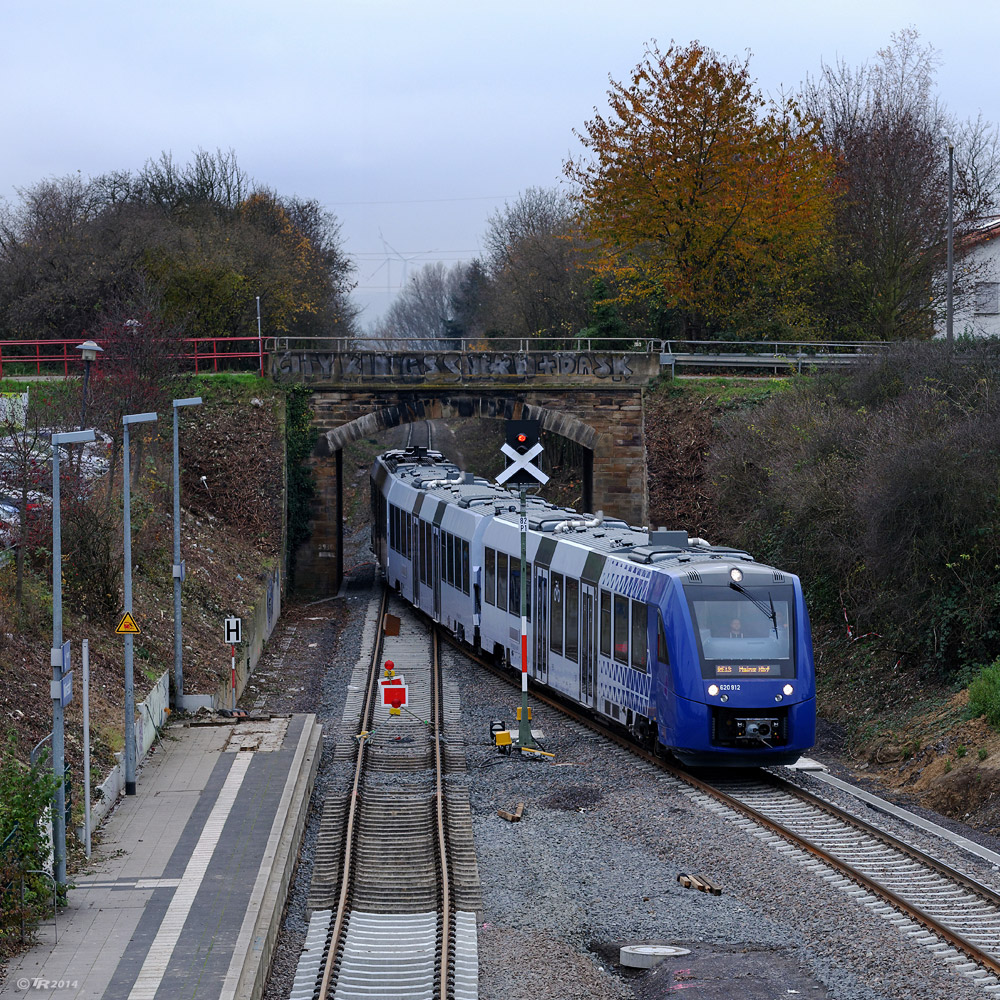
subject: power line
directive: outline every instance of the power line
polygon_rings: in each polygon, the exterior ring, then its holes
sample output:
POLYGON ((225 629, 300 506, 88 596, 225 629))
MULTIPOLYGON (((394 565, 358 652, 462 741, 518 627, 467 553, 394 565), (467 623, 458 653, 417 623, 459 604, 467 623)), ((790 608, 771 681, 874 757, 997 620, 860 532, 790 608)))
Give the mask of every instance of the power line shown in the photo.
POLYGON ((416 204, 435 204, 476 201, 490 201, 509 200, 511 196, 475 196, 471 197, 442 198, 432 199, 408 199, 361 201, 338 201, 330 203, 331 207, 346 206, 391 205, 416 204))

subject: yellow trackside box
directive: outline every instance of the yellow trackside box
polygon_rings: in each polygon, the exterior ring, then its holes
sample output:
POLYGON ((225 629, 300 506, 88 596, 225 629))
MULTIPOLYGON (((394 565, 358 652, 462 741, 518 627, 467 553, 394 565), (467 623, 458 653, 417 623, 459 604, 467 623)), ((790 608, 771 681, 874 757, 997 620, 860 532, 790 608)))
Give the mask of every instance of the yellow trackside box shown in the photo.
POLYGON ((510 746, 512 741, 510 731, 505 730, 494 733, 494 737, 495 745, 499 747, 506 746, 510 746))
MULTIPOLYGON (((532 721, 532 708, 528 705, 527 712, 527 717, 528 721, 532 721)), ((517 721, 521 721, 521 709, 519 706, 517 709, 517 721)))

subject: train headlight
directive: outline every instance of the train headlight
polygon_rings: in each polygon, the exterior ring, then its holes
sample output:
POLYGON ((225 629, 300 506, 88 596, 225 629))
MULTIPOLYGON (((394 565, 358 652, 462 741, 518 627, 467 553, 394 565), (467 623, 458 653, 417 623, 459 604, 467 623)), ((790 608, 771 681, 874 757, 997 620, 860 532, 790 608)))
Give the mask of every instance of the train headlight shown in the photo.
POLYGON ((712 684, 708 688, 708 694, 713 697, 717 696, 719 693, 719 689, 718 685, 712 684))
POLYGON ((742 570, 734 566, 730 571, 730 577, 733 582, 737 584, 741 582, 743 578, 742 570))
POLYGON ((791 684, 787 684, 782 688, 784 695, 789 696, 793 694, 794 689, 791 684))

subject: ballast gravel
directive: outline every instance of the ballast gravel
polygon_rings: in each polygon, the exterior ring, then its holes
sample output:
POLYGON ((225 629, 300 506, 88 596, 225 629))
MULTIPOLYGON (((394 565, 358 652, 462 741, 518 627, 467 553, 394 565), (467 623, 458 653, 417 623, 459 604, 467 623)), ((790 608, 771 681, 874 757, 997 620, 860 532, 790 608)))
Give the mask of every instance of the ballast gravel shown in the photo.
MULTIPOLYGON (((468 784, 484 908, 478 919, 481 1000, 568 1000, 572 998, 671 998, 688 989, 701 1000, 768 1000, 797 996, 843 1000, 958 1000, 991 996, 955 971, 901 929, 862 904, 824 870, 809 870, 800 855, 728 811, 709 807, 658 770, 541 704, 533 703, 533 729, 543 734, 540 744, 555 757, 537 760, 499 754, 490 742, 490 725, 496 719, 515 729, 520 692, 444 646, 445 665, 461 696, 467 769, 468 784), (649 971, 618 966, 621 945, 659 942, 689 949, 689 954, 666 959, 649 971), (681 887, 676 878, 681 874, 699 874, 722 888, 718 896, 681 887), (513 809, 524 802, 521 822, 507 822, 496 811, 513 809)), ((362 648, 372 572, 358 571, 344 598, 300 609, 279 627, 253 681, 267 711, 316 711, 327 735, 303 846, 265 996, 269 1000, 288 998, 308 922, 304 913, 323 798, 344 788, 346 767, 333 759, 334 730, 340 725, 348 684, 362 648)))

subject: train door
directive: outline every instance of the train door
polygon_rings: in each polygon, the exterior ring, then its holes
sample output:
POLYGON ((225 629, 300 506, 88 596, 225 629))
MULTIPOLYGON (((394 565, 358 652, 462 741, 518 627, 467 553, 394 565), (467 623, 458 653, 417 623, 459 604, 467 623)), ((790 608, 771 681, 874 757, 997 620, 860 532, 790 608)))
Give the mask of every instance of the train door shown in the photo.
POLYGON ((432 572, 432 579, 434 599, 434 607, 433 618, 437 621, 441 621, 441 580, 440 529, 438 525, 433 525, 430 565, 432 572))
POLYGON ((414 514, 411 518, 411 560, 412 582, 412 603, 419 608, 420 604, 420 589, 421 559, 423 555, 420 543, 422 536, 420 532, 421 526, 419 518, 414 514))
POLYGON ((535 598, 532 609, 535 615, 535 647, 534 676, 540 683, 547 683, 548 643, 548 626, 549 604, 548 595, 549 573, 548 568, 536 568, 535 582, 535 598))
POLYGON ((581 583, 581 604, 580 615, 581 621, 580 654, 581 687, 580 700, 588 706, 593 706, 596 673, 595 638, 595 620, 596 594, 594 586, 586 583, 581 583))

